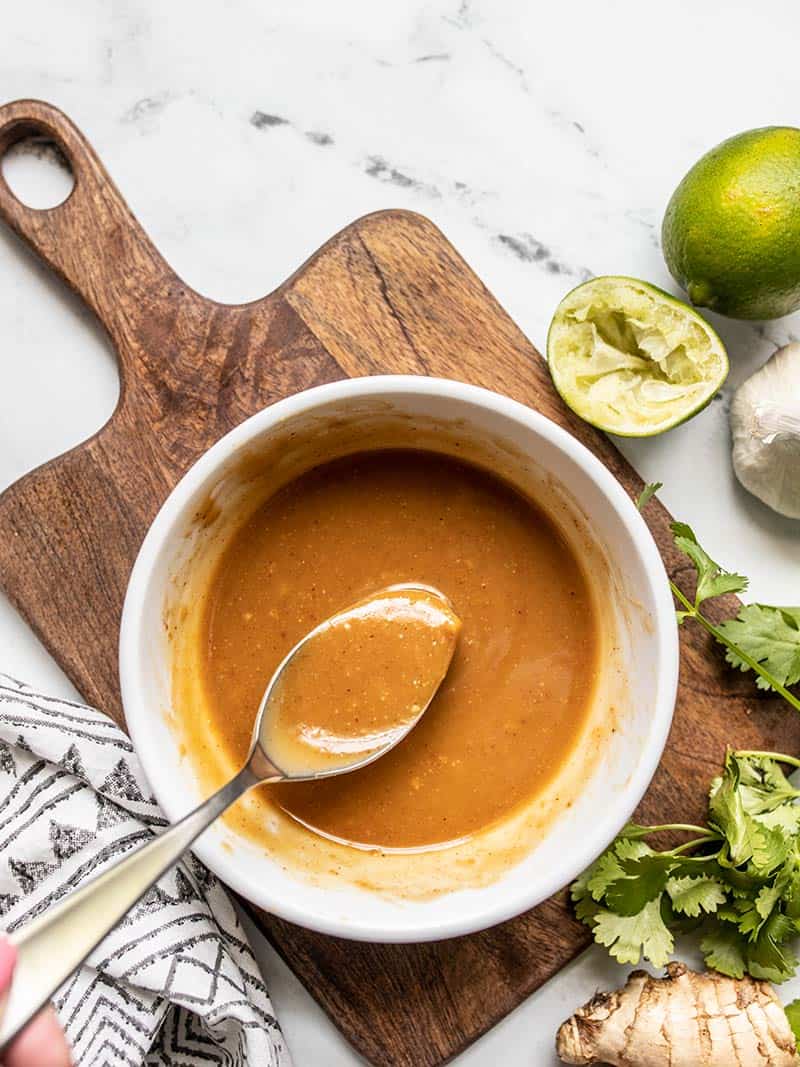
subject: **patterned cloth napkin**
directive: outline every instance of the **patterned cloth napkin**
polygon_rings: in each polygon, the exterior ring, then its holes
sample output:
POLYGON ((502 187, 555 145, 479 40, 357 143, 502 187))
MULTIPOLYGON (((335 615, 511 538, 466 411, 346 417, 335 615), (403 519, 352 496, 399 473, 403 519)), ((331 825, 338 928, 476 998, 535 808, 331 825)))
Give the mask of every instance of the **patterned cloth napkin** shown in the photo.
MULTIPOLYGON (((76 1067, 112 1067, 224 1065, 228 1067, 291 1067, 290 1058, 251 950, 228 895, 215 877, 190 855, 155 886, 56 995, 55 1006, 72 1048, 76 1067)), ((0 927, 13 932, 166 825, 129 740, 108 717, 86 706, 40 695, 5 675, 0 675, 0 927)))

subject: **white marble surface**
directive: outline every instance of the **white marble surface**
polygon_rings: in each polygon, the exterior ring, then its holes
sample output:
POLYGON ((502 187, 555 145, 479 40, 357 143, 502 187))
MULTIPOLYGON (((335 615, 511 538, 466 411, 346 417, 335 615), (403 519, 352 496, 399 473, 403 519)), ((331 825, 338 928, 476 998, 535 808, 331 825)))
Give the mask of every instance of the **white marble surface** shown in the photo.
MULTIPOLYGON (((187 283, 223 301, 255 299, 278 283, 329 235, 361 213, 388 206, 410 207, 433 217, 539 347, 556 301, 587 273, 629 273, 671 287, 658 247, 659 222, 671 189, 698 154, 728 135, 759 124, 800 124, 800 74, 796 54, 798 15, 794 0, 673 1, 667 8, 629 0, 540 4, 526 0, 367 0, 200 3, 119 0, 68 5, 31 0, 5 9, 0 51, 0 99, 33 96, 56 102, 84 128, 144 226, 187 283)), ((117 395, 117 374, 106 341, 89 316, 4 229, 0 234, 0 487, 85 437, 110 415, 117 395)), ((730 384, 711 408, 689 424, 653 441, 623 443, 623 449, 646 478, 664 481, 663 498, 676 515, 692 523, 712 553, 750 574, 754 596, 766 600, 800 600, 799 524, 780 520, 735 486, 729 463, 727 409, 731 388, 800 328, 797 316, 762 326, 716 322, 733 356, 730 384)), ((457 1060, 460 1067, 551 1065, 555 1024, 597 987, 622 975, 592 951, 457 1060)), ((258 947, 298 1067, 346 1067, 359 1061, 270 949, 258 947)), ((8 605, 0 599, 0 668, 67 695, 71 686, 8 605)), ((18 158, 7 169, 30 189, 40 177, 32 161, 18 158)))

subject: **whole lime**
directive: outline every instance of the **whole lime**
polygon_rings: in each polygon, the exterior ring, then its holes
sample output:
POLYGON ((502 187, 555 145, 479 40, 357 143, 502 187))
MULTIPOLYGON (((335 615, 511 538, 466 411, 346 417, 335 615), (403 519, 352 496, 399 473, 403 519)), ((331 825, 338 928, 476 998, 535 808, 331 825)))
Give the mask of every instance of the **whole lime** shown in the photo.
POLYGON ((676 281, 685 289, 693 303, 738 319, 770 319, 785 315, 800 307, 800 129, 789 127, 768 127, 745 132, 726 140, 702 157, 683 178, 668 204, 662 227, 662 244, 667 265, 676 281))

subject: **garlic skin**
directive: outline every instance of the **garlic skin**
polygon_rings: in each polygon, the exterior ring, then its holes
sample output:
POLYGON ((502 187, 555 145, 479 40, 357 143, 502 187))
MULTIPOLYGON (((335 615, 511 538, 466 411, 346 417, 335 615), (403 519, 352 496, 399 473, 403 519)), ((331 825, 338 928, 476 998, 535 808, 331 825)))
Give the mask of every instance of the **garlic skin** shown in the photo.
POLYGON ((778 350, 765 365, 740 386, 733 397, 730 420, 733 442, 733 466, 739 481, 745 488, 778 513, 800 520, 800 343, 792 343, 778 350))

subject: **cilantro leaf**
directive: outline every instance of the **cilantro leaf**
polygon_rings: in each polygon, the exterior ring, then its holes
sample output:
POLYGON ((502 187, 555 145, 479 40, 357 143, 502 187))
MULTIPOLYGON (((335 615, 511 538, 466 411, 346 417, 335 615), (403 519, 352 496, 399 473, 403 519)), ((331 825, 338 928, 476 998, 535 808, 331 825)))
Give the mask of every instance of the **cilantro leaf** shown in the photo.
POLYGON ((795 1000, 785 1006, 785 1012, 790 1026, 798 1044, 798 1051, 800 1051, 800 1000, 795 1000))
POLYGON ((655 495, 663 486, 662 482, 646 483, 635 504, 640 513, 655 495))
POLYGON ((800 831, 800 807, 796 805, 791 805, 784 803, 779 807, 758 816, 758 822, 769 829, 776 829, 783 833, 787 838, 795 838, 800 831))
MULTIPOLYGON (((582 878, 581 884, 577 890, 583 898, 588 893, 597 904, 604 903, 619 915, 630 916, 638 914, 646 903, 663 892, 670 870, 677 862, 670 856, 663 856, 656 853, 643 841, 621 837, 595 861, 582 878)), ((577 887, 573 887, 573 900, 575 897, 577 887)))
MULTIPOLYGON (((730 751, 727 755, 723 776, 712 783, 709 805, 709 823, 723 834, 726 839, 730 866, 739 867, 749 862, 752 876, 765 878, 785 862, 791 845, 789 839, 779 826, 769 825, 748 810, 748 805, 756 811, 771 807, 770 788, 780 784, 780 779, 773 774, 768 781, 765 773, 758 774, 748 760, 730 751)), ((786 781, 790 796, 794 793, 786 781)), ((779 792, 779 802, 786 798, 779 792)), ((719 861, 725 865, 724 856, 719 861)))
POLYGON ((570 895, 573 902, 577 903, 591 896, 588 887, 588 882, 595 865, 593 864, 579 875, 573 882, 570 887, 570 895))
POLYGON ((764 826, 761 817, 750 817, 759 830, 753 837, 753 852, 751 863, 753 873, 756 878, 767 876, 776 870, 786 861, 791 843, 781 829, 764 826))
POLYGON ((594 924, 594 917, 599 909, 599 905, 592 897, 587 884, 597 864, 593 864, 574 881, 570 889, 571 898, 574 904, 577 918, 591 928, 594 924))
POLYGON ((762 920, 768 919, 771 914, 783 895, 784 886, 779 877, 772 885, 766 885, 762 887, 757 896, 755 902, 755 909, 762 920))
POLYGON ((595 924, 595 920, 598 913, 601 909, 601 905, 596 902, 588 893, 586 896, 575 900, 575 913, 577 918, 586 925, 593 929, 595 924))
POLYGON ((793 800, 799 795, 787 778, 776 761, 751 755, 741 756, 731 752, 727 759, 736 763, 738 776, 739 788, 745 810, 754 815, 762 815, 786 805, 787 801, 793 800))
POLYGON ((612 882, 605 893, 605 903, 620 916, 633 916, 639 914, 647 903, 660 897, 664 890, 674 861, 671 856, 650 855, 634 859, 625 860, 622 864, 622 877, 612 882))
MULTIPOLYGON (((782 608, 756 604, 743 606, 736 618, 721 623, 718 628, 731 644, 727 646, 726 659, 733 666, 745 672, 751 669, 738 653, 737 646, 758 663, 763 665, 781 686, 790 686, 800 681, 800 608, 782 608)), ((771 689, 771 685, 760 675, 756 681, 760 688, 771 689)))
POLYGON ((735 927, 727 923, 720 923, 710 929, 702 939, 700 946, 706 966, 727 976, 739 979, 744 976, 746 969, 746 940, 735 927))
POLYGON ((697 572, 697 581, 694 605, 696 609, 704 600, 728 593, 738 593, 747 589, 748 579, 736 573, 726 571, 709 556, 699 544, 691 527, 682 522, 672 522, 671 527, 676 547, 690 558, 697 572))
POLYGON ((601 855, 589 870, 589 876, 587 880, 587 887, 594 901, 601 901, 606 891, 615 881, 623 876, 623 871, 613 849, 601 855))
POLYGON ((800 919, 800 858, 797 851, 797 845, 795 844, 792 855, 785 866, 783 873, 785 881, 783 896, 783 907, 786 914, 796 922, 800 919))
POLYGON ((765 829, 759 826, 744 808, 742 795, 739 789, 739 768, 734 756, 729 753, 726 762, 725 773, 712 792, 709 804, 709 822, 725 836, 727 842, 730 862, 734 866, 740 866, 753 858, 755 852, 763 847, 765 829))
POLYGON ((594 931, 595 940, 608 948, 611 955, 620 963, 637 964, 643 955, 656 967, 664 966, 671 955, 674 945, 673 937, 662 918, 659 900, 651 900, 638 914, 631 916, 621 916, 607 909, 600 909, 596 917, 594 931))
MULTIPOLYGON (((630 836, 627 832, 616 841, 614 848, 617 856, 623 861, 636 860, 646 856, 653 856, 657 855, 641 838, 642 834, 637 837, 630 836)), ((631 828, 626 826, 626 831, 631 828)), ((638 828, 632 827, 634 831, 638 828)))
POLYGON ((750 898, 746 901, 742 901, 736 900, 732 906, 726 906, 719 909, 715 916, 722 922, 733 924, 738 929, 741 917, 742 908, 746 909, 750 907, 750 898))
POLYGON ((791 948, 785 943, 788 938, 797 934, 797 928, 794 922, 781 913, 773 913, 764 926, 755 942, 748 947, 747 956, 747 969, 753 977, 779 983, 793 977, 797 966, 797 958, 791 948))
POLYGON ((683 876, 678 878, 670 878, 665 886, 675 912, 695 919, 702 913, 714 913, 726 900, 726 890, 722 883, 715 878, 683 876))
POLYGON ((738 921, 738 926, 741 933, 747 937, 750 942, 754 940, 764 925, 764 921, 758 912, 756 905, 752 901, 743 902, 739 908, 740 914, 738 921))

